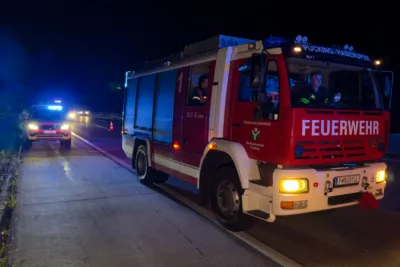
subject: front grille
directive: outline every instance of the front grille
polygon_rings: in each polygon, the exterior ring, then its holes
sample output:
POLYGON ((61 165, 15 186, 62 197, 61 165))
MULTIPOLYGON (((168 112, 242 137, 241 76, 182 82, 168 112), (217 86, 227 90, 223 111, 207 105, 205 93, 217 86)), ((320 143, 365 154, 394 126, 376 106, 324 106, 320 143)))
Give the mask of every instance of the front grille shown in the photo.
POLYGON ((65 132, 65 133, 48 134, 40 133, 30 132, 29 135, 32 137, 50 137, 48 138, 59 137, 68 136, 68 133, 65 132))
MULTIPOLYGON (((385 138, 380 136, 382 131, 380 131, 378 136, 371 135, 372 127, 367 134, 365 125, 363 134, 361 134, 361 129, 355 121, 379 121, 380 127, 385 129, 385 136, 387 133, 388 125, 388 121, 384 113, 380 112, 364 111, 352 110, 354 111, 338 110, 321 110, 305 109, 309 120, 313 120, 329 122, 333 120, 348 121, 348 124, 352 123, 352 131, 349 127, 344 134, 340 133, 333 134, 333 126, 328 126, 331 124, 322 124, 318 129, 318 137, 311 136, 307 138, 308 134, 302 134, 302 137, 296 137, 292 154, 295 160, 322 160, 323 162, 332 161, 345 161, 354 162, 367 156, 378 157, 382 154, 386 146, 386 142, 385 138)), ((304 116, 300 112, 298 110, 298 117, 304 116)), ((302 126, 298 129, 303 131, 302 126)))
POLYGON ((349 194, 336 196, 328 197, 328 205, 331 206, 345 204, 359 201, 362 195, 362 192, 357 192, 359 193, 355 193, 349 194))
POLYGON ((54 134, 50 135, 42 134, 36 134, 38 135, 34 135, 38 138, 47 138, 52 139, 61 138, 68 135, 63 134, 54 134))
POLYGON ((295 153, 295 159, 301 159, 334 158, 350 158, 362 156, 365 156, 365 142, 361 140, 334 140, 330 141, 310 141, 296 142, 296 147, 302 147, 302 153, 295 153))
POLYGON ((43 130, 59 130, 60 128, 60 126, 58 125, 40 125, 40 129, 43 130))

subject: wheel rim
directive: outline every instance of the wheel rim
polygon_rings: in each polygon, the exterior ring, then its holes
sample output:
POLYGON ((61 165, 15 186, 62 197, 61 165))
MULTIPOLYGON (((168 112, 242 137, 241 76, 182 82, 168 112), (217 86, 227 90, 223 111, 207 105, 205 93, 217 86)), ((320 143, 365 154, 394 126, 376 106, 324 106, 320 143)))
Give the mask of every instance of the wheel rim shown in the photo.
POLYGON ((143 152, 139 152, 137 158, 136 167, 136 171, 139 178, 139 179, 143 179, 141 178, 145 177, 147 170, 147 164, 146 157, 143 152))
POLYGON ((227 180, 223 180, 219 185, 217 189, 217 202, 219 210, 223 216, 229 218, 234 216, 239 212, 240 208, 240 199, 239 194, 237 189, 233 183, 227 180))

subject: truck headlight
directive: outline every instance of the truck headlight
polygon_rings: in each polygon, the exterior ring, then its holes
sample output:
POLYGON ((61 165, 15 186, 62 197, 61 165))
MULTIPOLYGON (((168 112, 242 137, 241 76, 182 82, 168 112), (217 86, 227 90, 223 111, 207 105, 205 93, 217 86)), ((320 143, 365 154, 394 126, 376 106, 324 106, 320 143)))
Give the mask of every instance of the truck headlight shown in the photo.
POLYGON ((68 130, 69 129, 69 125, 68 124, 64 124, 61 126, 61 130, 68 130))
POLYGON ((307 193, 309 189, 308 183, 308 179, 302 178, 295 178, 291 179, 281 179, 280 181, 279 192, 282 193, 296 194, 301 193, 307 193))
POLYGON ((385 181, 386 175, 385 171, 384 170, 382 171, 378 171, 376 175, 376 183, 381 183, 385 181))
POLYGON ((68 116, 70 119, 74 119, 76 116, 76 114, 72 112, 68 114, 68 116))
POLYGON ((28 124, 28 129, 33 130, 38 130, 39 127, 35 124, 28 124))

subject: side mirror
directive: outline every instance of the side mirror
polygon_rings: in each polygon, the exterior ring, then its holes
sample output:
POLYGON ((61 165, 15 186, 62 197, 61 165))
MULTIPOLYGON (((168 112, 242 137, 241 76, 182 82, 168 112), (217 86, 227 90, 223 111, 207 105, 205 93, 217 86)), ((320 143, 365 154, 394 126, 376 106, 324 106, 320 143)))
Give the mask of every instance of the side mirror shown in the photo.
POLYGON ((383 102, 383 107, 386 109, 391 110, 391 108, 393 92, 392 93, 394 80, 394 75, 393 71, 378 70, 374 70, 378 89, 379 89, 383 102))
POLYGON ((263 58, 262 54, 253 54, 250 61, 250 87, 252 88, 256 88, 258 89, 263 83, 264 74, 263 76, 262 73, 262 60, 263 58))

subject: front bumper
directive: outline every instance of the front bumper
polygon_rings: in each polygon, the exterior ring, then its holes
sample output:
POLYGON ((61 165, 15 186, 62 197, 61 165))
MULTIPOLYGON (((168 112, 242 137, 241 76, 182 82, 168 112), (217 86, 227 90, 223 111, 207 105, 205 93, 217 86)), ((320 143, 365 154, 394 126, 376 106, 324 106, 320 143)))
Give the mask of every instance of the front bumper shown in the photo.
POLYGON ((27 139, 31 141, 50 140, 58 141, 67 140, 71 139, 71 131, 69 130, 56 130, 56 132, 54 133, 45 133, 45 131, 43 130, 37 130, 33 131, 29 130, 27 134, 27 139))
POLYGON ((275 215, 289 215, 312 212, 337 208, 358 204, 362 193, 369 192, 377 199, 382 199, 384 195, 384 190, 387 182, 376 183, 376 175, 378 171, 386 170, 386 164, 382 162, 370 164, 366 166, 350 169, 331 169, 320 171, 314 169, 294 170, 287 170, 279 169, 274 172, 274 182, 273 211, 275 215), (279 193, 279 181, 284 178, 291 178, 289 177, 306 178, 309 180, 309 192, 300 194, 285 194, 279 193), (334 186, 334 180, 336 176, 360 175, 360 180, 359 184, 337 187, 334 186), (297 207, 292 209, 282 209, 282 203, 292 201, 298 203, 297 207), (365 189, 362 184, 362 177, 367 177, 369 186, 365 189))
POLYGON ((323 170, 309 169, 275 169, 273 176, 273 187, 266 187, 251 183, 243 196, 243 208, 244 212, 259 211, 269 215, 270 217, 300 214, 339 208, 359 204, 360 197, 364 192, 369 192, 378 200, 383 198, 386 182, 376 183, 376 176, 378 171, 385 171, 387 166, 382 162, 368 164, 364 166, 350 169, 327 169, 323 170), (286 194, 279 192, 279 184, 281 179, 287 179, 289 178, 304 178, 308 179, 308 193, 286 194), (360 180, 359 184, 337 187, 334 186, 334 180, 336 176, 360 175, 360 180), (362 177, 367 177, 368 181, 368 188, 363 187, 363 181, 362 177), (291 203, 291 205, 286 204, 291 203))

